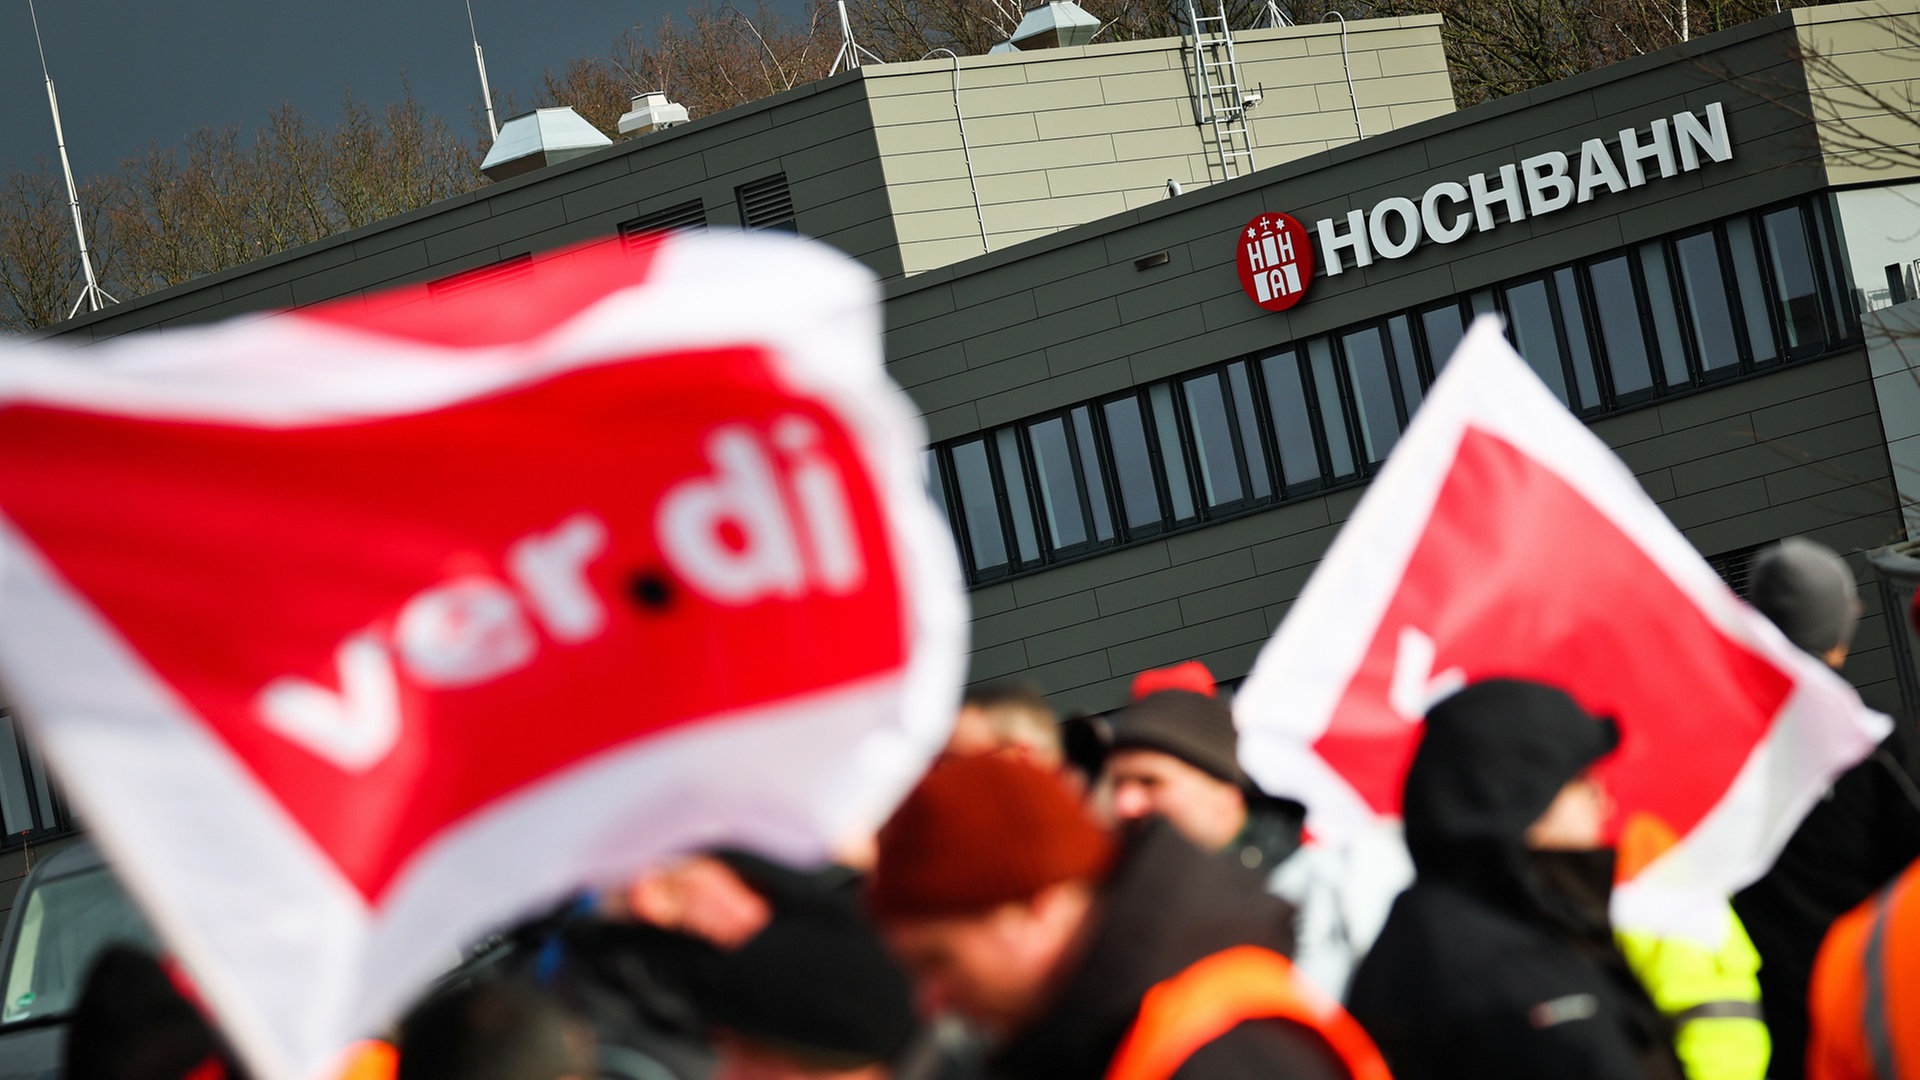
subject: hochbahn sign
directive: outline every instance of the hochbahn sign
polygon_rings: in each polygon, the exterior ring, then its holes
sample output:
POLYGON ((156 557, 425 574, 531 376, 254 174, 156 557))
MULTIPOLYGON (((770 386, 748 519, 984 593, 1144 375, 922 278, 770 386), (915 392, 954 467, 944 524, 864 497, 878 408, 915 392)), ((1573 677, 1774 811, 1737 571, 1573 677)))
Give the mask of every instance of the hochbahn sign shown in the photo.
MULTIPOLYGON (((1320 218, 1313 229, 1318 261, 1327 276, 1410 255, 1425 242, 1447 244, 1512 223, 1548 215, 1561 210, 1730 160, 1733 152, 1723 104, 1713 101, 1700 110, 1656 119, 1643 128, 1622 128, 1612 144, 1598 137, 1585 140, 1575 154, 1553 149, 1456 181, 1436 182, 1417 198, 1393 196, 1338 218, 1320 218)), ((1270 213, 1256 217, 1239 233, 1237 262, 1244 291, 1261 307, 1276 311, 1288 309, 1305 297, 1316 258, 1304 228, 1289 215, 1270 213)))

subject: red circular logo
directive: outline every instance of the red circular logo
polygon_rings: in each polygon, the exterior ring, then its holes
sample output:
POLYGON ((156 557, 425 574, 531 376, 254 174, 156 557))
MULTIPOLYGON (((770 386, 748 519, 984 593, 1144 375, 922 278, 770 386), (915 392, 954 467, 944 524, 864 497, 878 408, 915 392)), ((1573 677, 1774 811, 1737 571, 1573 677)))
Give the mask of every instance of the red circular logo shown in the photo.
POLYGON ((1300 302, 1311 281, 1314 266, 1312 249, 1306 229, 1298 220, 1284 213, 1266 213, 1253 218, 1237 235, 1237 266, 1240 282, 1247 295, 1265 310, 1283 311, 1300 302))

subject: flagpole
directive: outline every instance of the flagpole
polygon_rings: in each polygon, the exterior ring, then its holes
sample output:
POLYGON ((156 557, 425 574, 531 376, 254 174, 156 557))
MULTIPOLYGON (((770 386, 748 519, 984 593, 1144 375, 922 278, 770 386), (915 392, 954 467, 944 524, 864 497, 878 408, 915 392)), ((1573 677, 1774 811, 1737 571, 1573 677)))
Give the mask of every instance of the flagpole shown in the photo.
POLYGON ((98 283, 92 266, 78 194, 64 140, 63 128, 57 102, 57 96, 44 53, 33 0, 28 0, 38 50, 43 69, 58 152, 77 240, 81 267, 85 284, 80 296, 69 311, 68 318, 72 318, 84 303, 92 311, 99 311, 108 303, 118 303, 98 283))
POLYGON ((477 39, 477 32, 471 8, 471 0, 466 0, 466 9, 469 20, 470 29, 487 120, 491 137, 497 140, 498 132, 482 47, 477 39))

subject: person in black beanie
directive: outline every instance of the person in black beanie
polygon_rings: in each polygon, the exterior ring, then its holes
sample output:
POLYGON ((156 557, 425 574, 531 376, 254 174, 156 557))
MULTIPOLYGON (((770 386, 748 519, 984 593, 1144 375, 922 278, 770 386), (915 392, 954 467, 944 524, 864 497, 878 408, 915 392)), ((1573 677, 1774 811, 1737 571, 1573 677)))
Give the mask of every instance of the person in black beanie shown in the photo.
POLYGON ((1398 1080, 1450 1080, 1461 1077, 1621 1080, 1679 1080, 1683 1072, 1672 1047, 1672 1032, 1614 945, 1607 909, 1613 875, 1612 851, 1603 846, 1607 801, 1588 769, 1616 748, 1619 734, 1611 720, 1596 720, 1558 688, 1515 680, 1490 680, 1470 686, 1432 708, 1405 782, 1403 802, 1406 841, 1418 875, 1413 886, 1397 898, 1383 930, 1354 976, 1347 1003, 1352 1013, 1374 1038, 1398 1080))
POLYGON ((1305 808, 1295 801, 1271 797, 1259 791, 1242 772, 1237 757, 1237 734, 1231 712, 1217 697, 1188 689, 1159 689, 1140 697, 1111 719, 1111 744, 1102 767, 1106 805, 1114 822, 1130 826, 1157 814, 1202 850, 1217 852, 1256 873, 1266 874, 1299 847, 1305 808))

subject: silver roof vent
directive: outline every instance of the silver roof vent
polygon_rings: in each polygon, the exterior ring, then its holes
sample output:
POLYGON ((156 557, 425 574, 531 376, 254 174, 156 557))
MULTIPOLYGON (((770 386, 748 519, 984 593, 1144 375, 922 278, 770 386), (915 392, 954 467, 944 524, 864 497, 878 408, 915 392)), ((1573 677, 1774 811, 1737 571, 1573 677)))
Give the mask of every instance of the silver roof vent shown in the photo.
POLYGON ((688 111, 683 105, 669 100, 664 92, 651 91, 631 97, 631 110, 618 119, 618 130, 623 135, 640 134, 688 122, 688 111))
POLYGON ((577 157, 612 144, 612 140, 591 125, 570 107, 561 106, 540 109, 511 118, 504 124, 482 164, 482 173, 492 180, 503 180, 577 157))
POLYGON ((1071 0, 1029 0, 1024 18, 1008 41, 1020 51, 1063 46, 1078 46, 1088 44, 1101 25, 1100 21, 1071 0))

